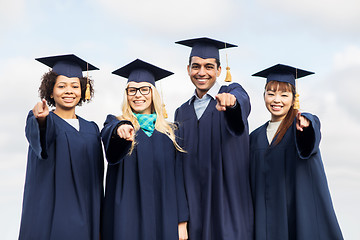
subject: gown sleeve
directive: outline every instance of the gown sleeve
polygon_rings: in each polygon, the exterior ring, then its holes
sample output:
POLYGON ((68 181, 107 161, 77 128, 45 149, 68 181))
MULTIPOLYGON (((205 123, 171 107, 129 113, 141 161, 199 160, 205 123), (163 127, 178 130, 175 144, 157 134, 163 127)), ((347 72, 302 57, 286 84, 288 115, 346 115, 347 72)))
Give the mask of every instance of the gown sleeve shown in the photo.
POLYGON ((52 114, 51 112, 46 118, 45 127, 41 129, 37 120, 32 111, 30 111, 27 118, 25 130, 25 134, 28 141, 30 147, 39 159, 47 159, 48 155, 47 151, 50 145, 54 142, 55 136, 55 127, 52 114))
POLYGON ((184 153, 177 151, 176 150, 175 176, 176 180, 177 205, 178 209, 178 221, 179 223, 188 221, 189 219, 189 212, 187 199, 185 191, 184 179, 183 170, 183 161, 182 157, 184 153))
POLYGON ((228 93, 233 94, 236 98, 236 106, 233 108, 228 108, 225 112, 225 117, 227 122, 229 132, 233 135, 241 135, 244 131, 247 124, 247 119, 250 113, 251 108, 250 104, 250 100, 248 95, 244 89, 239 84, 235 83, 228 85, 228 93))
POLYGON ((317 116, 313 115, 309 113, 302 113, 301 115, 308 119, 310 123, 309 127, 305 128, 302 132, 295 129, 296 133, 296 144, 299 156, 303 159, 307 159, 318 152, 321 138, 320 126, 320 122, 317 116))
POLYGON ((128 124, 133 126, 131 122, 125 120, 121 121, 117 119, 114 115, 108 115, 103 128, 101 131, 101 137, 104 145, 106 157, 107 161, 111 164, 116 164, 120 162, 124 158, 128 152, 131 146, 131 142, 121 138, 117 135, 117 129, 120 125, 124 124, 128 124))

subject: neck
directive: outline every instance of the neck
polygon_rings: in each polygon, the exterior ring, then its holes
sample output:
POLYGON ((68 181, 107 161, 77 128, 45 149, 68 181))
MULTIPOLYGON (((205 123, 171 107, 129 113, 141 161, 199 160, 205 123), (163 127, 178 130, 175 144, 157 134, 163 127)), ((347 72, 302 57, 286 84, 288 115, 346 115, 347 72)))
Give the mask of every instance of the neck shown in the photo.
POLYGON ((196 92, 197 96, 201 99, 208 91, 209 90, 205 91, 202 91, 198 89, 196 89, 196 92))
POLYGON ((64 119, 76 119, 75 110, 75 108, 73 108, 69 110, 62 109, 60 108, 56 108, 54 111, 55 114, 64 119))
POLYGON ((272 116, 270 121, 273 122, 277 122, 281 121, 286 117, 284 116, 282 117, 272 116))

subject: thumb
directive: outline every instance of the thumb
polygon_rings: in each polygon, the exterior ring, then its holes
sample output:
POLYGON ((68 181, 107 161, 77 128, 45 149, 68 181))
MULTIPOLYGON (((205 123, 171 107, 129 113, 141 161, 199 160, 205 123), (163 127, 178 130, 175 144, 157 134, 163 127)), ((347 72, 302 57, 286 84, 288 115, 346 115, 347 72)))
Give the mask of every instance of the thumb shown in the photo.
POLYGON ((215 98, 216 99, 218 103, 220 103, 220 99, 219 95, 216 95, 215 98))

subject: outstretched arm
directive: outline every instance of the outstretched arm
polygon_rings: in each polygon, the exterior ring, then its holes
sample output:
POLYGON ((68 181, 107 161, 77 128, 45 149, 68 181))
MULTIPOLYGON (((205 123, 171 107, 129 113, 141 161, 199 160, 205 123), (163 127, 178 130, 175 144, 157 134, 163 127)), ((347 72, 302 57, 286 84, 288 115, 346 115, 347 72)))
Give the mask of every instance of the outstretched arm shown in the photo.
POLYGON ((32 111, 39 124, 40 128, 45 127, 46 118, 49 114, 49 110, 45 99, 42 99, 42 101, 37 103, 34 107, 32 111))
POLYGON ((37 156, 41 159, 47 159, 47 146, 49 146, 54 139, 55 133, 55 129, 52 124, 52 121, 49 116, 49 110, 46 104, 46 100, 42 100, 41 102, 36 103, 33 109, 29 112, 25 129, 25 133, 28 140, 30 146, 37 156))
POLYGON ((217 101, 217 105, 216 107, 218 111, 224 111, 225 117, 227 122, 228 128, 231 133, 235 135, 241 135, 244 131, 247 124, 247 118, 250 112, 250 102, 249 97, 245 90, 237 83, 234 83, 226 87, 226 92, 219 93, 216 97, 217 101))
POLYGON ((299 112, 296 117, 296 140, 298 152, 300 156, 305 159, 316 153, 318 150, 321 138, 320 127, 320 122, 318 118, 314 115, 307 113, 301 113, 299 112))
POLYGON ((108 116, 104 124, 104 127, 101 132, 101 137, 104 144, 105 151, 107 160, 110 164, 114 164, 120 162, 126 155, 131 147, 131 143, 134 139, 134 130, 132 125, 130 121, 119 121, 116 117, 112 115, 108 115, 108 116))

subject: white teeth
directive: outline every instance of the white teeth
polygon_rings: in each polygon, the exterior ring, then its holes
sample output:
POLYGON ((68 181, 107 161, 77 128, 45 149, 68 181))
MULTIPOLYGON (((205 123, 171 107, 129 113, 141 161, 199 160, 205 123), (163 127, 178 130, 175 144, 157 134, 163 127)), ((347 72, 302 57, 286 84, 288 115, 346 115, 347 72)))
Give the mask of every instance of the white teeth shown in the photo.
POLYGON ((204 79, 197 79, 197 81, 201 83, 204 83, 208 80, 204 79))
POLYGON ((272 106, 272 108, 276 110, 279 110, 283 107, 279 106, 272 106))

